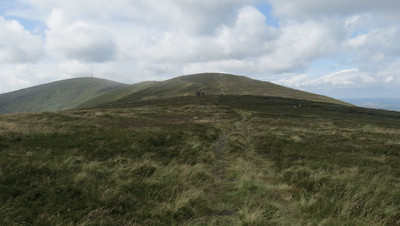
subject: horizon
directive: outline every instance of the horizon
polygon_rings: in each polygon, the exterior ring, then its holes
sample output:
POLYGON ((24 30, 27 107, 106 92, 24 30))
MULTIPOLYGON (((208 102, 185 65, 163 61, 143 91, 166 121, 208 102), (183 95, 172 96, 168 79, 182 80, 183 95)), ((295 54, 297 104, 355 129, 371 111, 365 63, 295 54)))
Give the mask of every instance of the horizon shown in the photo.
MULTIPOLYGON (((103 79, 127 85, 131 85, 138 84, 138 83, 151 81, 151 80, 145 80, 134 83, 125 83, 105 78, 100 78, 93 76, 88 76, 86 77, 80 77, 68 78, 59 80, 51 81, 33 86, 27 87, 21 89, 8 92, 4 93, 0 93, 0 95, 14 92, 18 92, 18 91, 48 84, 58 82, 60 82, 71 79, 80 79, 87 78, 92 79, 90 78, 99 79, 103 79)), ((373 100, 377 101, 382 100, 392 100, 399 101, 398 103, 400 106, 400 97, 365 97, 355 98, 349 97, 351 98, 334 98, 336 99, 344 101, 349 103, 352 101, 354 102, 351 104, 358 103, 363 103, 365 102, 360 102, 358 101, 365 100, 373 100)), ((173 77, 163 80, 153 80, 152 81, 159 82, 163 82, 167 80, 183 76, 196 75, 194 74, 183 74, 185 75, 181 75, 173 77)), ((216 73, 219 74, 225 74, 227 73, 211 72, 206 72, 202 73, 195 73, 198 74, 216 73)), ((295 88, 283 85, 282 86, 295 89, 297 88, 295 88)), ((240 76, 245 76, 243 75, 237 75, 231 74, 229 75, 240 76)), ((313 94, 323 95, 325 94, 322 94, 315 93, 313 94)), ((282 84, 275 83, 274 84, 280 85, 282 84)), ((300 91, 304 91, 308 92, 306 90, 302 90, 300 91)), ((270 82, 268 81, 262 81, 265 82, 270 82)), ((261 81, 263 80, 259 80, 257 81, 261 81)))
POLYGON ((182 75, 212 71, 240 75, 338 99, 361 98, 396 98, 400 93, 398 87, 400 83, 400 17, 397 13, 400 3, 392 0, 376 1, 355 0, 350 3, 342 0, 336 2, 309 0, 300 2, 293 0, 284 1, 268 0, 203 1, 199 3, 187 3, 172 1, 155 2, 126 1, 70 1, 66 2, 35 0, 0 0, 0 54, 0 94, 6 93, 65 79, 90 76, 130 84, 146 81, 161 81, 182 75))

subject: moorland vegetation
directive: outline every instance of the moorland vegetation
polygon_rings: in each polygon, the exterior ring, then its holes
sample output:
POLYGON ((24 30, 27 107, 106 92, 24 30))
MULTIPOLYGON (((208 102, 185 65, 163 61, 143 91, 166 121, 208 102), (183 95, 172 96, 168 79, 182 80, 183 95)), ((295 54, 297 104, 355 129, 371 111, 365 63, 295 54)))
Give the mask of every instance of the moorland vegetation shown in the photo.
POLYGON ((65 111, 0 115, 0 225, 250 225, 400 225, 400 141, 400 113, 388 111, 360 108, 341 104, 284 97, 248 95, 205 95, 155 99, 65 111))

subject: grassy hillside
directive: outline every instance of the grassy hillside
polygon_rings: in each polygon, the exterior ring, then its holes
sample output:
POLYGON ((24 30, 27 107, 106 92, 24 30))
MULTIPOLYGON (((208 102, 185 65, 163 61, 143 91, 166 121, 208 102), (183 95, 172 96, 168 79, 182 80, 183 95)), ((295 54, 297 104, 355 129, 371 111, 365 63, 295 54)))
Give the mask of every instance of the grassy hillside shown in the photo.
POLYGON ((55 112, 0 115, 0 225, 362 225, 400 225, 400 144, 398 138, 400 134, 400 113, 288 98, 257 96, 220 95, 216 96, 190 96, 137 102, 127 105, 110 105, 104 108, 55 112))
POLYGON ((78 107, 91 107, 107 103, 119 103, 136 101, 150 99, 183 96, 194 96, 196 91, 204 91, 208 95, 257 95, 283 97, 333 103, 349 105, 349 104, 335 99, 298 90, 292 89, 274 84, 269 82, 265 82, 251 79, 246 77, 227 74, 211 73, 198 74, 182 76, 162 82, 152 82, 142 83, 113 92, 107 93, 95 99, 82 104, 78 107))
POLYGON ((100 105, 106 103, 114 102, 127 96, 135 93, 142 90, 153 86, 159 82, 144 81, 146 82, 137 83, 137 84, 130 85, 117 89, 105 93, 87 101, 79 105, 78 107, 92 107, 100 105))
POLYGON ((70 79, 46 84, 13 92, 0 95, 0 113, 32 112, 47 111, 54 111, 72 109, 84 102, 85 102, 97 96, 112 90, 126 86, 127 85, 115 82, 96 78, 73 78, 75 79, 70 79))

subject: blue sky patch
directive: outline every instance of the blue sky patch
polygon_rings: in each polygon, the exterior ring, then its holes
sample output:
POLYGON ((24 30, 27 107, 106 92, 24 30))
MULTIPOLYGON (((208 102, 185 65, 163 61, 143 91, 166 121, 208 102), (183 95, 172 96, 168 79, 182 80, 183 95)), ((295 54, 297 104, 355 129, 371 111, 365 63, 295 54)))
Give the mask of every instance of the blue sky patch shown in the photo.
POLYGON ((12 15, 12 11, 22 7, 23 8, 28 6, 14 0, 0 0, 0 16, 4 17, 7 21, 15 20, 19 22, 24 28, 26 30, 33 34, 40 35, 42 36, 44 31, 47 28, 45 23, 40 21, 31 20, 18 16, 12 15))
POLYGON ((307 70, 307 74, 311 76, 316 76, 318 77, 334 73, 343 70, 351 68, 357 68, 357 66, 350 63, 352 57, 351 56, 347 56, 343 58, 334 59, 336 58, 330 58, 326 57, 317 59, 312 62, 307 70))
POLYGON ((269 26, 274 26, 272 27, 278 28, 280 27, 278 19, 271 16, 271 13, 273 9, 271 4, 267 3, 260 3, 256 5, 256 7, 259 11, 265 15, 267 19, 266 22, 269 26))
POLYGON ((44 31, 47 28, 45 23, 40 21, 29 20, 21 17, 13 16, 4 16, 4 17, 7 21, 14 20, 18 21, 24 28, 26 30, 33 34, 40 35, 42 35, 44 31))

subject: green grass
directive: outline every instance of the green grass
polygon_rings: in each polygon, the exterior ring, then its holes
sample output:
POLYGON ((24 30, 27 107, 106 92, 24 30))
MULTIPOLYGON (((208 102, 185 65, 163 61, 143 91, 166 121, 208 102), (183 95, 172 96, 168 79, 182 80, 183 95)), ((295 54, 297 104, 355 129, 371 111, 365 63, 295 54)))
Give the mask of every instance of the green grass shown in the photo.
POLYGON ((58 112, 0 115, 0 225, 400 225, 400 145, 400 113, 310 101, 275 97, 237 96, 194 96, 138 102, 122 105, 112 105, 101 108, 58 112))
POLYGON ((148 82, 143 82, 127 86, 107 92, 103 94, 93 98, 87 101, 82 103, 78 106, 76 106, 80 108, 87 107, 85 108, 97 106, 105 103, 114 102, 124 97, 140 91, 147 88, 152 86, 159 82, 155 82, 147 81, 148 82))

